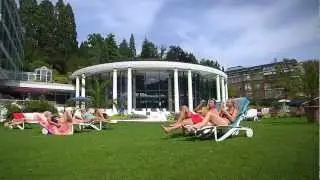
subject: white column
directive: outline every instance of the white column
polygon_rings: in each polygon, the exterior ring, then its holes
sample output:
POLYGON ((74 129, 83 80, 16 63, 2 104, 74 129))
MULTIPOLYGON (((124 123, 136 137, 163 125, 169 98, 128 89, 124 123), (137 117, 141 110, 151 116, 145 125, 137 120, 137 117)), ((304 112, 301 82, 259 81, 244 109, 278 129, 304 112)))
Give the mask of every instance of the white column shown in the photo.
POLYGON ((220 86, 220 79, 218 75, 216 77, 216 94, 217 92, 216 101, 219 102, 221 101, 220 91, 221 93, 220 86))
POLYGON ((171 113, 173 110, 172 103, 173 105, 172 92, 172 79, 171 81, 172 76, 169 75, 168 82, 168 108, 171 113))
MULTIPOLYGON (((86 97, 85 92, 85 76, 86 75, 82 74, 81 81, 81 96, 85 98, 86 97)), ((82 107, 80 108, 84 109, 85 107, 85 102, 82 102, 82 107)))
POLYGON ((127 79, 128 80, 127 85, 127 110, 128 114, 131 114, 132 110, 132 69, 130 68, 128 68, 127 79))
POLYGON ((175 105, 175 111, 176 113, 179 112, 179 90, 178 83, 179 85, 178 80, 178 69, 174 69, 174 89, 175 105))
POLYGON ((136 76, 137 75, 133 74, 132 79, 132 106, 134 110, 136 107, 136 76))
POLYGON ((192 74, 191 70, 188 70, 188 102, 189 110, 192 111, 193 111, 193 98, 192 83, 192 74))
POLYGON ((222 96, 221 101, 224 102, 226 101, 225 96, 225 86, 224 79, 225 78, 221 77, 221 88, 222 96))
POLYGON ((225 96, 226 100, 229 99, 228 94, 228 85, 226 80, 225 85, 225 96))
MULTIPOLYGON (((76 90, 75 97, 78 98, 80 94, 80 85, 79 76, 77 76, 76 79, 76 90)), ((80 101, 76 100, 76 108, 79 108, 79 102, 80 101)))
MULTIPOLYGON (((113 102, 116 103, 117 103, 117 71, 115 68, 113 71, 113 102)), ((117 108, 115 104, 113 104, 113 112, 115 113, 117 112, 117 108)))

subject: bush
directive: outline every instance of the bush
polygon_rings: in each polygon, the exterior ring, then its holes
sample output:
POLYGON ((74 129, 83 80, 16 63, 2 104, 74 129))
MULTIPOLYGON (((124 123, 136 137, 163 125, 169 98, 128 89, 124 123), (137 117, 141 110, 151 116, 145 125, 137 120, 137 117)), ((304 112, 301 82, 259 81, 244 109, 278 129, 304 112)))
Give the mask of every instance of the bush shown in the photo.
POLYGON ((177 115, 174 113, 170 113, 167 118, 168 121, 175 121, 176 118, 177 120, 177 115))
POLYGON ((53 106, 55 105, 50 104, 48 101, 44 100, 40 100, 38 101, 27 101, 25 104, 24 108, 24 112, 40 112, 49 111, 55 114, 57 113, 57 109, 53 106))
POLYGON ((121 114, 117 114, 112 116, 108 119, 113 120, 125 120, 140 119, 145 119, 148 117, 144 115, 133 114, 129 115, 121 114))
POLYGON ((6 119, 12 119, 12 113, 17 112, 22 112, 22 110, 19 106, 21 105, 17 105, 14 103, 9 102, 7 103, 6 103, 4 107, 7 111, 6 112, 6 119))

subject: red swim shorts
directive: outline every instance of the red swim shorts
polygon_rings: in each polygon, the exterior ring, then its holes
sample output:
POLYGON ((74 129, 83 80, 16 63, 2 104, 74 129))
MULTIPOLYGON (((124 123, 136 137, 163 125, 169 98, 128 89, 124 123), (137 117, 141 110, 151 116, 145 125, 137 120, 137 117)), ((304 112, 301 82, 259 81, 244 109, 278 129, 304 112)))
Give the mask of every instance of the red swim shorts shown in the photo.
POLYGON ((18 120, 20 120, 24 118, 24 117, 23 113, 13 113, 12 116, 13 114, 13 119, 18 120))
POLYGON ((198 114, 192 114, 191 119, 194 125, 195 124, 202 122, 203 118, 203 117, 198 114))

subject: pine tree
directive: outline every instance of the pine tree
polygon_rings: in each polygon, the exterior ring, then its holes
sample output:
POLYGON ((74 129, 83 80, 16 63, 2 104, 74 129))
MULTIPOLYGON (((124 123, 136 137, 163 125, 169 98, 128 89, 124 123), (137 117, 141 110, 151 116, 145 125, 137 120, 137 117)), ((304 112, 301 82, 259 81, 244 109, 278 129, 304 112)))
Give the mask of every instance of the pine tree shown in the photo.
POLYGON ((128 60, 126 59, 130 58, 131 51, 126 40, 124 38, 123 41, 120 43, 119 48, 119 53, 122 61, 123 60, 128 60))
POLYGON ((143 42, 142 47, 141 56, 140 54, 141 58, 146 58, 144 59, 151 58, 158 58, 158 51, 156 46, 151 42, 146 39, 143 42))
POLYGON ((129 43, 130 55, 129 57, 132 59, 133 59, 137 56, 136 55, 135 40, 133 34, 131 34, 129 43))
POLYGON ((76 38, 77 34, 76 32, 76 28, 73 11, 72 8, 69 3, 66 6, 63 1, 64 0, 59 0, 56 5, 56 6, 57 27, 55 32, 57 43, 58 58, 56 63, 58 63, 61 67, 61 69, 62 73, 66 73, 67 67, 67 63, 69 59, 71 56, 75 56, 77 49, 77 42, 76 38))
POLYGON ((107 54, 109 62, 114 62, 119 59, 120 55, 119 57, 119 52, 117 44, 115 39, 115 35, 111 33, 109 33, 105 39, 105 41, 107 48, 107 54))
POLYGON ((62 71, 62 67, 58 64, 56 64, 57 51, 56 46, 57 48, 57 43, 55 34, 56 26, 56 21, 53 4, 48 0, 43 0, 40 4, 38 9, 39 21, 39 27, 37 35, 38 44, 39 48, 38 48, 42 58, 49 64, 52 64, 58 71, 62 71))
POLYGON ((38 24, 37 19, 38 21, 37 12, 37 5, 38 7, 36 0, 20 0, 19 3, 20 5, 19 12, 23 26, 25 30, 24 43, 23 45, 24 49, 24 62, 23 60, 24 65, 24 67, 23 65, 25 71, 30 71, 32 70, 30 66, 33 60, 37 59, 37 47, 38 49, 37 42, 37 36, 38 24))

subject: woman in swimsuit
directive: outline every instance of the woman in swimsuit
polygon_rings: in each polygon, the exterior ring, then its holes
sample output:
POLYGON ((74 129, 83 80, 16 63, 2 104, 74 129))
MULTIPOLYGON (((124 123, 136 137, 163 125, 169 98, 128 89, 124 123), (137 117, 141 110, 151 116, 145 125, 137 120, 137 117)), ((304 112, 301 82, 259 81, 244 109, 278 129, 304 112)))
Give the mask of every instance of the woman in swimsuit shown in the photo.
POLYGON ((73 123, 77 123, 84 122, 82 123, 90 122, 90 120, 82 120, 74 118, 72 114, 72 110, 68 109, 67 109, 62 116, 60 116, 57 123, 56 123, 52 121, 51 122, 52 116, 51 112, 48 111, 44 112, 42 116, 41 115, 41 114, 38 115, 39 123, 40 125, 46 129, 47 129, 50 134, 59 135, 72 135, 73 133, 73 129, 72 127, 73 123))
POLYGON ((195 108, 198 109, 195 114, 189 111, 188 110, 186 106, 185 106, 183 110, 180 114, 181 115, 185 115, 180 117, 185 117, 185 119, 178 119, 178 121, 169 127, 162 126, 163 130, 167 133, 168 133, 176 129, 182 128, 186 125, 192 125, 196 124, 201 123, 206 115, 207 114, 211 112, 216 112, 217 114, 216 106, 216 102, 214 99, 210 99, 208 102, 208 103, 207 107, 204 106, 200 108, 195 108))
POLYGON ((199 123, 194 125, 193 128, 198 129, 203 127, 204 126, 208 125, 223 126, 231 124, 235 118, 238 112, 237 107, 236 109, 234 100, 230 99, 226 101, 227 110, 224 109, 226 108, 222 105, 220 112, 212 111, 208 113, 207 114, 203 120, 203 121, 199 123))

